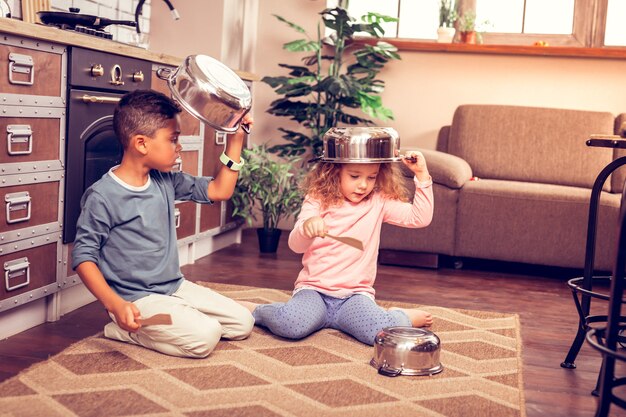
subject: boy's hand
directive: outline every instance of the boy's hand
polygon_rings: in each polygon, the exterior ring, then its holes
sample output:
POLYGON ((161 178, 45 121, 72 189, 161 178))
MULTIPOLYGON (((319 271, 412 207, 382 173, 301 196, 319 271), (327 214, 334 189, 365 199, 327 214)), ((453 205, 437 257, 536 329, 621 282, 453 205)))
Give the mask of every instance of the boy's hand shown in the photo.
POLYGON ((303 231, 304 235, 308 238, 320 237, 324 237, 327 232, 327 229, 324 222, 322 218, 317 216, 307 219, 303 224, 303 231))
POLYGON ((237 133, 244 132, 246 131, 243 128, 244 124, 247 128, 248 129, 246 133, 250 132, 253 126, 254 122, 254 120, 250 114, 251 113, 246 113, 240 123, 240 127, 237 133))
POLYGON ((419 181, 427 181, 430 177, 425 159, 422 153, 418 151, 407 151, 402 161, 415 175, 419 181))
POLYGON ((141 327, 138 320, 141 316, 140 312, 134 304, 125 300, 120 303, 115 305, 111 311, 114 316, 119 327, 127 331, 135 332, 141 327))

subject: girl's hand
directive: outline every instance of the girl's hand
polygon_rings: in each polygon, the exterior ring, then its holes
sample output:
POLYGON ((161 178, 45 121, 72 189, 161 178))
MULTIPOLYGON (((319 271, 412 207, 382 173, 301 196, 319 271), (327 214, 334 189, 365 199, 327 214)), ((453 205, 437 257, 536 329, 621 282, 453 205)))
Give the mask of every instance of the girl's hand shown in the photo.
POLYGON ((322 218, 317 216, 307 219, 303 224, 303 231, 304 235, 308 238, 320 237, 324 237, 327 232, 327 229, 324 222, 322 218))
POLYGON ((124 301, 120 303, 115 305, 111 311, 115 318, 117 325, 126 331, 135 332, 141 327, 138 321, 138 319, 142 316, 136 306, 132 302, 124 301))
POLYGON ((430 177, 425 159, 422 153, 418 151, 407 151, 402 161, 415 175, 420 181, 427 181, 430 177))

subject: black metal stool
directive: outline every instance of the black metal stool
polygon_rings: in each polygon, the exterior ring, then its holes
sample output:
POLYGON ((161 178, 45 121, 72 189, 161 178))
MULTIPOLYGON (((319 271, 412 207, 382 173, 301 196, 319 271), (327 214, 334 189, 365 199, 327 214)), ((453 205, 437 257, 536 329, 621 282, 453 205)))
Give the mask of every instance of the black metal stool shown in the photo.
MULTIPOLYGON (((613 388, 626 384, 626 378, 614 379, 616 359, 626 360, 626 355, 617 352, 617 345, 626 342, 626 337, 620 336, 620 331, 626 328, 626 317, 620 315, 622 303, 626 302, 623 298, 624 286, 624 264, 626 257, 626 226, 624 222, 626 210, 626 183, 623 188, 620 208, 618 237, 616 259, 611 276, 593 276, 598 212, 601 190, 608 176, 619 167, 626 164, 626 156, 615 160, 605 167, 597 177, 592 190, 589 212, 584 273, 583 277, 571 279, 568 284, 572 292, 579 318, 578 331, 565 360, 560 366, 567 368, 576 368, 574 361, 585 339, 603 354, 603 361, 597 385, 593 393, 601 396, 596 416, 607 416, 612 402, 626 409, 626 400, 613 395, 613 388), (590 315, 591 298, 608 301, 608 315, 590 315), (594 282, 610 283, 610 292, 605 294, 592 290, 594 282), (607 323, 606 325, 591 327, 591 324, 607 323)), ((626 148, 626 140, 618 136, 594 136, 586 142, 588 146, 594 146, 614 148, 626 148)))
MULTIPOLYGON (((604 294, 593 290, 593 284, 601 282, 608 283, 612 282, 611 276, 593 276, 594 265, 598 215, 601 191, 609 175, 618 168, 626 164, 626 156, 617 159, 608 164, 597 177, 592 188, 589 211, 584 269, 583 276, 569 280, 567 285, 570 287, 579 317, 579 324, 576 336, 565 359, 561 364, 562 367, 572 369, 576 367, 574 362, 585 340, 586 333, 591 329, 590 324, 605 323, 609 320, 607 315, 590 315, 591 299, 594 298, 609 301, 611 297, 608 293, 604 294)), ((618 136, 607 136, 595 135, 585 143, 589 146, 616 148, 626 148, 626 140, 618 136)), ((601 380, 599 376, 597 385, 592 394, 597 395, 601 380)), ((626 344, 626 337, 618 336, 618 342, 626 344)), ((624 209, 623 202, 620 210, 624 209)))
POLYGON ((616 360, 626 361, 626 354, 617 351, 619 342, 621 341, 620 332, 626 328, 626 317, 621 315, 625 283, 624 279, 626 263, 626 183, 622 195, 620 210, 616 261, 613 268, 613 273, 611 281, 607 322, 606 327, 596 328, 591 328, 587 331, 586 338, 591 345, 602 353, 603 359, 599 382, 599 390, 600 402, 596 413, 596 417, 604 417, 608 415, 612 402, 626 410, 626 399, 613 394, 613 389, 620 386, 626 385, 626 377, 615 378, 615 370, 616 360))

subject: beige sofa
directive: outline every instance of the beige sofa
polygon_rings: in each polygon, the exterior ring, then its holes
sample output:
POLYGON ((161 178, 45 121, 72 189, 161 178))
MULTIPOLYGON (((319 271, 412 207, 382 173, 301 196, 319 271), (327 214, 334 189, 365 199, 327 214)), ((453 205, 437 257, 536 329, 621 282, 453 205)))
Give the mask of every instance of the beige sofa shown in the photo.
MULTIPOLYGON (((615 118, 611 113, 499 105, 461 105, 455 111, 451 125, 440 129, 437 150, 423 150, 434 182, 435 212, 431 225, 423 229, 406 229, 384 224, 381 239, 380 263, 437 267, 438 255, 448 255, 455 259, 474 258, 573 268, 582 268, 584 263, 589 203, 592 185, 600 171, 615 158, 626 154, 623 150, 585 146, 590 134, 613 134, 625 119, 624 114, 615 118)), ((626 168, 621 167, 607 180, 600 199, 595 270, 611 271, 616 247, 616 229, 622 188, 626 174, 626 168)), ((406 170, 407 186, 412 187, 411 173, 406 170)))

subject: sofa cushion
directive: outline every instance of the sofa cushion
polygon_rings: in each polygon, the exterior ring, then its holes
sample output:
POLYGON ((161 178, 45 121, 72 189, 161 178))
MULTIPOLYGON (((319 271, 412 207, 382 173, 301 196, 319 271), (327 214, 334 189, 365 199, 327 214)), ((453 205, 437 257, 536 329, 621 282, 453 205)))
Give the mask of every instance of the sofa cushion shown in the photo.
MULTIPOLYGON (((460 190, 456 231, 456 255, 461 256, 575 268, 582 268, 584 264, 589 204, 591 191, 585 188, 496 180, 471 181, 460 190)), ((614 262, 616 245, 614 238, 606 240, 606 236, 614 236, 621 195, 602 193, 599 213, 595 264, 596 269, 611 270, 614 262)))
MULTIPOLYGON (((431 224, 425 228, 411 229, 386 224, 382 226, 380 249, 386 249, 453 255, 454 249, 456 214, 456 209, 459 191, 450 189, 435 183, 433 189, 435 208, 431 224)), ((411 180, 412 190, 414 193, 414 184, 411 180)))
MULTIPOLYGON (((448 140, 448 152, 467 160, 475 176, 490 179, 513 180, 584 187, 591 188, 597 175, 613 158, 613 150, 606 148, 589 148, 585 143, 590 134, 614 134, 614 118, 612 113, 558 109, 495 105, 464 105, 458 107, 454 115, 448 140)), ((609 190, 608 180, 605 189, 609 190)))

